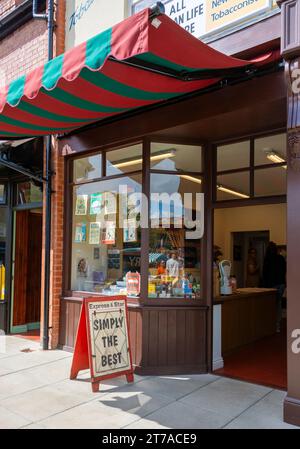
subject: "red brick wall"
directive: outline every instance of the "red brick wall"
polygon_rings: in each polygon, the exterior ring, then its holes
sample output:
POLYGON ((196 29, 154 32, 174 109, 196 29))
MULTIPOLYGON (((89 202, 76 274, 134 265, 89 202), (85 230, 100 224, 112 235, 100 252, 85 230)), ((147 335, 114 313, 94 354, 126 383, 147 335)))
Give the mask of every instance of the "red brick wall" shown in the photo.
POLYGON ((23 74, 27 74, 33 69, 44 63, 47 59, 47 25, 45 21, 38 20, 34 21, 32 20, 24 25, 1 41, 0 50, 0 85, 4 86, 16 78, 23 74))
MULTIPOLYGON (((0 42, 0 87, 6 85, 19 76, 28 73, 33 69, 47 62, 48 42, 47 22, 42 20, 31 20, 0 42)), ((64 181, 64 158, 58 155, 57 146, 57 140, 53 137, 52 166, 53 173, 52 219, 51 264, 50 297, 50 308, 49 312, 50 324, 50 347, 54 348, 58 345, 60 301, 62 290, 63 236, 64 181)), ((64 52, 65 12, 65 0, 59 0, 56 15, 56 24, 54 44, 54 56, 64 52)), ((19 0, 0 0, 0 17, 12 11, 16 4, 23 2, 19 0)), ((42 276, 41 319, 43 316, 44 270, 45 216, 45 207, 43 213, 43 243, 42 276)), ((43 329, 43 321, 40 328, 43 329)))

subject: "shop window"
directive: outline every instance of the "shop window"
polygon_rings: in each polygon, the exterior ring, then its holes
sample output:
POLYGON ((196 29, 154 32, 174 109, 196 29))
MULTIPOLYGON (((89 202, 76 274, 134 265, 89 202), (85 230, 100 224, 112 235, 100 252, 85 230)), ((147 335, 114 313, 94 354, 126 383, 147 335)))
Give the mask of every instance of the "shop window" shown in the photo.
POLYGON ((4 184, 0 184, 0 204, 4 204, 6 201, 6 186, 4 184))
POLYGON ((200 177, 185 177, 184 175, 158 174, 151 173, 151 211, 150 216, 151 222, 149 244, 149 271, 148 294, 150 298, 181 298, 185 297, 192 298, 200 297, 201 293, 200 276, 201 243, 201 224, 203 217, 203 203, 201 202, 202 182, 200 177), (183 194, 190 194, 188 200, 183 194), (192 221, 197 224, 192 227, 192 221))
POLYGON ((222 146, 217 147, 217 171, 219 172, 236 169, 245 168, 249 167, 250 163, 250 141, 249 140, 245 141, 222 146))
POLYGON ((125 277, 128 272, 140 272, 141 244, 141 233, 138 225, 140 218, 138 203, 134 195, 141 192, 141 174, 126 176, 100 181, 73 187, 73 207, 71 277, 71 289, 77 291, 97 292, 105 295, 118 294, 127 294, 125 277))
POLYGON ((286 156, 287 138, 286 134, 279 134, 275 135, 257 139, 255 141, 255 166, 286 163, 286 156))
POLYGON ((286 195, 286 189, 287 171, 286 166, 277 167, 265 169, 260 169, 255 171, 255 196, 259 197, 264 196, 269 196, 286 195))
POLYGON ((110 151, 106 153, 106 176, 113 176, 120 175, 132 172, 142 170, 142 144, 138 144, 129 147, 118 150, 110 151))
POLYGON ((41 203, 43 200, 43 185, 41 184, 36 184, 32 182, 22 182, 24 183, 19 183, 17 186, 17 204, 19 205, 33 203, 41 203))
POLYGON ((202 163, 201 159, 202 155, 202 150, 200 146, 183 145, 160 143, 151 143, 151 169, 154 170, 189 172, 201 173, 202 169, 202 163))
POLYGON ((85 180, 89 180, 101 178, 102 172, 102 158, 101 154, 97 154, 89 157, 80 158, 75 160, 73 164, 73 182, 81 182, 85 180))
POLYGON ((6 226, 7 214, 7 209, 1 206, 0 211, 0 301, 3 301, 5 298, 5 266, 6 246, 6 236, 7 230, 6 226))
POLYGON ((245 199, 250 198, 250 174, 247 170, 246 172, 238 172, 227 174, 217 176, 217 200, 221 201, 224 200, 230 200, 245 199))

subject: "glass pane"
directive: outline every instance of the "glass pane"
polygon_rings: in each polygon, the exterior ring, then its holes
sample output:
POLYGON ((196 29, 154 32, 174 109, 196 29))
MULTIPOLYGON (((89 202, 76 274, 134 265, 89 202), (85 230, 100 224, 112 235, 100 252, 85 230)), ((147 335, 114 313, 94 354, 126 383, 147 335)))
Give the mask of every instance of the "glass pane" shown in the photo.
POLYGON ((255 140, 255 165, 263 165, 282 162, 286 161, 286 154, 287 138, 286 134, 279 134, 281 135, 276 135, 258 139, 255 140))
POLYGON ((265 169, 260 169, 255 171, 255 196, 263 196, 282 195, 286 194, 286 178, 287 170, 283 166, 279 167, 265 169))
POLYGON ((250 194, 250 179, 249 172, 240 172, 236 173, 217 176, 217 201, 238 199, 249 198, 250 194))
POLYGON ((102 158, 101 154, 97 154, 89 157, 77 159, 74 161, 73 168, 73 182, 79 182, 85 180, 100 178, 102 174, 102 158))
POLYGON ((142 170, 142 144, 138 144, 129 147, 117 150, 106 152, 106 176, 118 175, 135 171, 142 170))
POLYGON ((17 184, 17 204, 39 203, 43 201, 43 188, 42 184, 40 185, 35 185, 34 183, 30 182, 26 182, 22 183, 17 184))
POLYGON ((5 186, 4 184, 0 184, 0 203, 4 203, 6 201, 5 194, 5 186))
POLYGON ((181 145, 158 143, 151 143, 151 168, 158 170, 178 171, 197 172, 202 172, 202 165, 201 154, 202 150, 200 146, 181 145))
POLYGON ((72 254, 71 290, 97 292, 105 295, 116 294, 126 294, 126 284, 125 277, 128 272, 140 272, 140 229, 139 225, 140 215, 139 207, 135 207, 134 194, 141 192, 141 176, 135 175, 111 180, 101 181, 85 185, 74 187, 73 206, 72 254), (125 194, 123 189, 127 190, 128 202, 125 194))
POLYGON ((203 200, 201 179, 193 177, 188 178, 178 175, 151 174, 151 221, 149 251, 149 272, 148 293, 149 297, 158 298, 182 297, 195 298, 201 296, 200 281, 200 272, 202 225, 203 215, 203 200))
POLYGON ((250 141, 241 142, 223 146, 217 147, 217 172, 228 170, 243 168, 249 167, 250 163, 250 141))
POLYGON ((5 265, 6 245, 6 231, 7 233, 6 225, 6 221, 7 209, 1 206, 0 211, 0 301, 3 301, 5 298, 5 265))

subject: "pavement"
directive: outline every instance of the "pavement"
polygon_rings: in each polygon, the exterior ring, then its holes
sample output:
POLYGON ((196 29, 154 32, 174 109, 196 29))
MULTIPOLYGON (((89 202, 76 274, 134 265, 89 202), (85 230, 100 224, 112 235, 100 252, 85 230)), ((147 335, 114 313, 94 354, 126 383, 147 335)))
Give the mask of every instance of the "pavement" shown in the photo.
POLYGON ((87 370, 81 373, 78 380, 69 380, 72 354, 60 350, 50 351, 41 351, 39 343, 12 336, 1 337, 0 356, 0 429, 79 429, 214 429, 218 428, 233 429, 277 429, 281 428, 290 429, 295 428, 283 422, 282 416, 284 392, 261 386, 208 374, 203 375, 153 376, 146 377, 136 376, 134 384, 127 384, 125 377, 103 382, 99 393, 92 393, 87 370))

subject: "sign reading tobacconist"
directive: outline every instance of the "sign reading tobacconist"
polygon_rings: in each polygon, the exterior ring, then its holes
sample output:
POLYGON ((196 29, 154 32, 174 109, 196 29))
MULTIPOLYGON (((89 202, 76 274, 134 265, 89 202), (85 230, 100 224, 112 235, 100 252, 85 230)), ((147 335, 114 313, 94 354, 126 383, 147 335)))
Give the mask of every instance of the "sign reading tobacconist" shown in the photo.
MULTIPOLYGON (((198 38, 225 31, 240 24, 247 24, 250 20, 258 21, 273 11, 278 11, 276 0, 165 0, 161 3, 165 4, 166 14, 182 27, 198 38)), ((134 13, 148 6, 146 1, 142 1, 134 4, 134 13)))
POLYGON ((133 381, 133 373, 128 332, 127 306, 126 297, 116 297, 106 298, 96 298, 84 299, 81 312, 78 328, 71 371, 71 379, 75 379, 80 371, 84 369, 90 368, 92 385, 93 391, 98 391, 100 381, 122 375, 126 375, 128 383, 133 381))

